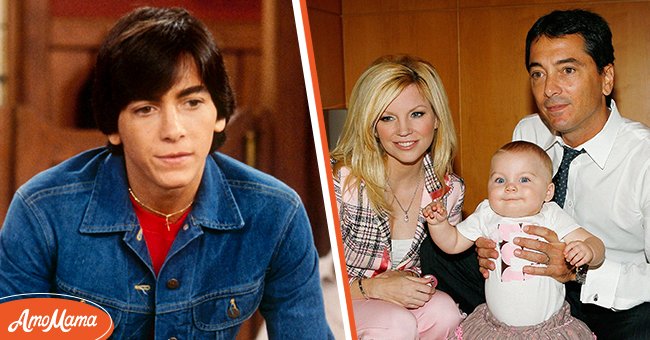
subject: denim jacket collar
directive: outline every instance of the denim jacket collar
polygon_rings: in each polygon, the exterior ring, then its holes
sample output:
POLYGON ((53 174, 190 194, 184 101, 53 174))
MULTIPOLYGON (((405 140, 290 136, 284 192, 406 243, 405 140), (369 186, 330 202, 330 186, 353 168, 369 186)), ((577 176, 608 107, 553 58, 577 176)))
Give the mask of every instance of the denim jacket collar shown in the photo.
MULTIPOLYGON (((89 203, 79 230, 82 233, 99 233, 133 231, 139 226, 137 218, 128 196, 128 187, 123 156, 109 155, 103 163, 95 181, 89 203), (105 209, 105 207, 112 207, 112 209, 105 209)), ((235 230, 244 227, 244 222, 239 209, 226 178, 211 156, 207 156, 206 162, 202 180, 191 212, 188 218, 193 225, 198 225, 206 228, 222 230, 235 230)))

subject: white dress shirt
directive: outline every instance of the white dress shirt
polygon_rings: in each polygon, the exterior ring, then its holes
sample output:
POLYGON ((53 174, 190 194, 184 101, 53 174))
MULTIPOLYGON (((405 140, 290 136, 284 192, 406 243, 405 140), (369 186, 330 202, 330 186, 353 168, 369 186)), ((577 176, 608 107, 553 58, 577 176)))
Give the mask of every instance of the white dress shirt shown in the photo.
MULTIPOLYGON (((603 241, 606 247, 605 262, 598 268, 589 270, 586 281, 581 291, 581 301, 613 309, 628 309, 650 300, 650 178, 650 128, 641 123, 622 118, 613 99, 609 117, 603 129, 593 138, 575 149, 585 149, 586 153, 578 156, 571 164, 568 175, 567 191, 564 210, 576 219, 580 225, 603 241)), ((564 142, 561 137, 553 135, 538 115, 531 115, 522 119, 515 128, 512 140, 524 140, 533 142, 545 149, 551 158, 556 173, 562 158, 564 142)))

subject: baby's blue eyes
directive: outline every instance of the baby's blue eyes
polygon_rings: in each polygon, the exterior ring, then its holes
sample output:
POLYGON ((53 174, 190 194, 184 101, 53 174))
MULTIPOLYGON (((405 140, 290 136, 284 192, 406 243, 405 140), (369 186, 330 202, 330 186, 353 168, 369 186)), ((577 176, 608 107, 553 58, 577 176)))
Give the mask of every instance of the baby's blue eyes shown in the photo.
MULTIPOLYGON (((499 184, 503 184, 507 181, 503 178, 499 177, 494 180, 495 183, 499 184)), ((520 183, 526 183, 531 182, 530 178, 526 177, 521 177, 519 180, 520 183)))

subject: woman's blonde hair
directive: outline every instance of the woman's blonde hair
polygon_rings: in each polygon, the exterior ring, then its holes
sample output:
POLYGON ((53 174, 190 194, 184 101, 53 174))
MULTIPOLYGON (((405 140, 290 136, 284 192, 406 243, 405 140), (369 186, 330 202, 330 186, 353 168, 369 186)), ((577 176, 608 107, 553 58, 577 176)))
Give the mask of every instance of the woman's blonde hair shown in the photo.
POLYGON ((435 174, 442 184, 444 176, 452 171, 452 164, 457 148, 456 136, 447 96, 439 76, 433 66, 425 60, 409 55, 390 55, 379 58, 362 74, 353 88, 349 102, 348 111, 342 133, 331 155, 332 159, 336 162, 333 170, 335 174, 342 165, 350 169, 349 180, 342 184, 343 191, 358 185, 360 180, 364 181, 370 202, 379 213, 391 211, 384 197, 387 176, 385 166, 385 153, 376 136, 375 129, 378 120, 389 105, 405 88, 412 84, 416 85, 420 93, 431 105, 439 122, 429 151, 433 161, 435 174))

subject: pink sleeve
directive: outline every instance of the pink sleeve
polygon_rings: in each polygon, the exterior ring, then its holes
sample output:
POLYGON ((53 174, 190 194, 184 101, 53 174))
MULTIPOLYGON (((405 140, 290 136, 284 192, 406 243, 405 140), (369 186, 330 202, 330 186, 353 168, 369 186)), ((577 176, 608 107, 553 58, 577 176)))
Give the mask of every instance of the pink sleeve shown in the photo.
POLYGON ((464 196, 465 188, 463 180, 455 174, 452 173, 445 176, 445 184, 449 187, 449 191, 445 199, 446 206, 448 213, 448 220, 451 225, 456 225, 461 221, 462 213, 462 209, 464 200, 464 196))

